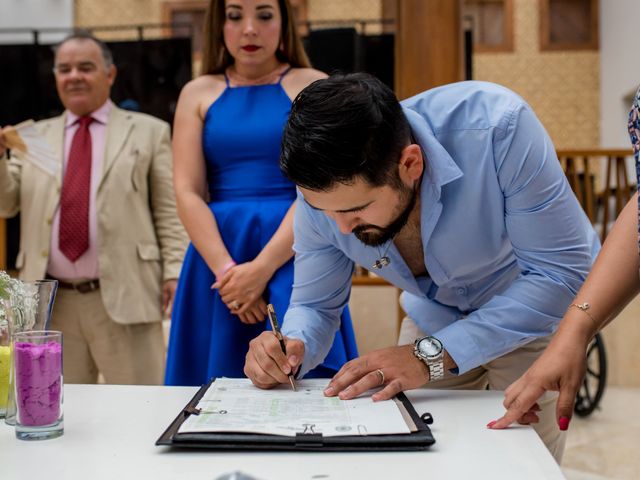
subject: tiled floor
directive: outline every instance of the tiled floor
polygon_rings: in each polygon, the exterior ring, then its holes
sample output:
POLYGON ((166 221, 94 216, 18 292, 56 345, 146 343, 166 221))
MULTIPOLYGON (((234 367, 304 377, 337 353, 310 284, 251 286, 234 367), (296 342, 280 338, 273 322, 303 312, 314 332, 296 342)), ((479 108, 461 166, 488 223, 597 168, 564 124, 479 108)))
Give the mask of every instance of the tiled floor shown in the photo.
POLYGON ((586 418, 574 417, 571 423, 562 465, 562 469, 569 480, 629 480, 640 479, 640 417, 638 413, 640 405, 640 388, 607 387, 599 409, 586 418))

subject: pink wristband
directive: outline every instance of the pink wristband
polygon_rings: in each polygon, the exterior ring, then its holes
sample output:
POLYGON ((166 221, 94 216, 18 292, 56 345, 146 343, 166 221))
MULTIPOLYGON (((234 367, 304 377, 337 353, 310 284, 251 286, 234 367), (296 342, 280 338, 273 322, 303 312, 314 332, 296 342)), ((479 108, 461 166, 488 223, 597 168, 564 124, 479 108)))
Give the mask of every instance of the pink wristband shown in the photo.
POLYGON ((232 260, 223 266, 223 267, 219 275, 220 278, 224 276, 230 269, 237 265, 235 261, 232 260))

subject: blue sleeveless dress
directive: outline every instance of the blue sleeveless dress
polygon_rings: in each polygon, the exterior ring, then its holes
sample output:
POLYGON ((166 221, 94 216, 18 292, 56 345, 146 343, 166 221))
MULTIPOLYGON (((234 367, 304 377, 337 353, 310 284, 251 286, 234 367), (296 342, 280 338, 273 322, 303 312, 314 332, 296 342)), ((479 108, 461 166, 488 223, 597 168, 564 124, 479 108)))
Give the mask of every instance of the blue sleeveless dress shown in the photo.
MULTIPOLYGON (((227 88, 208 110, 204 120, 202 143, 206 163, 210 200, 209 207, 214 215, 222 238, 233 259, 239 264, 253 260, 275 233, 296 197, 295 186, 282 175, 278 165, 282 132, 291 107, 291 101, 281 86, 282 76, 277 84, 231 88, 227 78, 227 88)), ((191 243, 186 253, 174 301, 165 380, 166 385, 201 385, 213 377, 244 377, 243 369, 250 340, 269 328, 268 321, 253 325, 243 324, 223 303, 217 291, 209 288, 214 282, 214 275, 191 243)), ((349 313, 346 309, 332 347, 323 364, 310 372, 306 377, 331 377, 346 361, 357 357, 357 347, 349 313)), ((265 293, 266 300, 273 304, 278 316, 282 320, 290 301, 293 279, 293 259, 277 271, 268 284, 265 293)))

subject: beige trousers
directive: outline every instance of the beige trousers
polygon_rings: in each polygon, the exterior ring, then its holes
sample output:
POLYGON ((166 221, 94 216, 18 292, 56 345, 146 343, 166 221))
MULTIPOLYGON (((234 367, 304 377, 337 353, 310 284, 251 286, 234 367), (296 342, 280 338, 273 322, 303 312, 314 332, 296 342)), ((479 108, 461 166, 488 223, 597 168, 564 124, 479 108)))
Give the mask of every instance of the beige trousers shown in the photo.
POLYGON ((58 289, 54 306, 51 329, 63 331, 63 373, 65 383, 81 383, 92 384, 97 382, 99 372, 108 384, 143 384, 154 385, 163 383, 165 355, 162 327, 161 322, 142 324, 118 324, 110 318, 104 306, 99 290, 86 293, 80 293, 67 289, 58 289))
MULTIPOLYGON (((535 340, 522 347, 463 374, 427 384, 424 388, 476 390, 503 390, 520 377, 542 353, 551 339, 547 337, 535 340)), ((537 402, 542 409, 538 414, 540 422, 532 425, 547 448, 559 464, 562 458, 566 439, 566 433, 559 430, 556 420, 556 406, 557 392, 548 392, 537 402)), ((399 345, 412 344, 415 339, 425 335, 411 318, 405 317, 402 323, 398 341, 399 345)))

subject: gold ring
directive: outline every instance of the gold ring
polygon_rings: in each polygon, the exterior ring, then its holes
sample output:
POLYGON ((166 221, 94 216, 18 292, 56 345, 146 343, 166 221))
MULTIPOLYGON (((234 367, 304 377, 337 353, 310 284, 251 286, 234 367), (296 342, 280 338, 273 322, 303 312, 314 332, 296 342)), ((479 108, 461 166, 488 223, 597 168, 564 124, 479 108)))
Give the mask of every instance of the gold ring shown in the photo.
POLYGON ((231 303, 231 306, 233 310, 238 310, 240 307, 239 301, 235 300, 231 303))
POLYGON ((379 376, 380 380, 379 384, 380 386, 384 384, 385 382, 385 377, 384 372, 380 369, 378 369, 374 372, 379 376))

